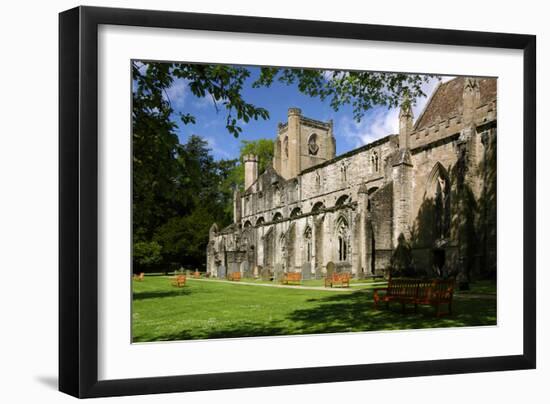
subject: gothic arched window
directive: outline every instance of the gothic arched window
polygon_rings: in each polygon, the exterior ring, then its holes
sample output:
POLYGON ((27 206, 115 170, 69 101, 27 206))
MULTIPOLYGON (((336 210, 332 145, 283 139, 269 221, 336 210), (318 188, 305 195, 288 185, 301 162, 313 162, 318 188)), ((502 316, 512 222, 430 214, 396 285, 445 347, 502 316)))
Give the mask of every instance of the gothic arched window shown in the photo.
POLYGON ((317 134, 314 133, 309 137, 308 142, 308 150, 309 154, 314 156, 317 155, 317 154, 319 150, 319 146, 317 143, 317 134))
POLYGON ((379 171, 379 160, 378 153, 375 151, 374 151, 371 157, 371 164, 372 172, 374 173, 379 171))
POLYGON ((311 227, 308 226, 305 231, 304 233, 304 237, 306 246, 306 262, 310 262, 312 258, 312 232, 311 227))
POLYGON ((345 183, 347 182, 347 168, 343 163, 340 168, 340 172, 341 180, 344 184, 345 183))
POLYGON ((316 172, 315 175, 315 181, 316 189, 319 190, 320 188, 321 182, 321 178, 319 172, 316 172))
POLYGON ((450 233, 451 212, 450 195, 450 182, 448 178, 447 172, 443 166, 438 162, 433 168, 429 178, 427 193, 427 197, 432 198, 433 202, 433 235, 435 240, 448 238, 450 233))
POLYGON ((338 246, 337 244, 338 252, 338 261, 347 261, 349 253, 349 230, 347 222, 342 216, 337 222, 337 226, 338 246))

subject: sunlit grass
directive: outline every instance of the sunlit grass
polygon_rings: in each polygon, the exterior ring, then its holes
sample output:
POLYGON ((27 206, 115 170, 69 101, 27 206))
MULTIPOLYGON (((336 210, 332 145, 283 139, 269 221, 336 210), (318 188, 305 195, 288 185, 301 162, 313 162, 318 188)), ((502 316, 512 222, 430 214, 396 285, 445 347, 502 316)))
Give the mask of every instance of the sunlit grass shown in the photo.
MULTIPOLYGON (((421 306, 416 315, 410 306, 404 315, 399 304, 393 305, 388 309, 374 310, 372 302, 372 285, 362 281, 356 282, 351 291, 332 291, 289 288, 276 288, 201 280, 189 280, 184 288, 173 287, 168 276, 146 276, 143 282, 134 281, 132 329, 134 342, 283 335, 308 334, 339 332, 489 325, 496 325, 496 295, 477 297, 474 293, 469 296, 458 294, 453 303, 454 315, 435 318, 433 307, 421 306)), ((323 286, 323 280, 310 280, 302 282, 304 286, 323 286)), ((472 291, 493 290, 488 283, 479 288, 472 287, 472 291)))

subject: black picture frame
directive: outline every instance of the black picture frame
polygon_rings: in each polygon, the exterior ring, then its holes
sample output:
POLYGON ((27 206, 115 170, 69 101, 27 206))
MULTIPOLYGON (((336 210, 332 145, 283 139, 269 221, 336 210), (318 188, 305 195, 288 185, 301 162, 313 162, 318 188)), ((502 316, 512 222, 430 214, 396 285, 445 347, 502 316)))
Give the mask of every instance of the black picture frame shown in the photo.
POLYGON ((59 17, 59 240, 59 390, 80 398, 299 384, 511 370, 536 368, 536 200, 536 36, 527 35, 373 25, 175 12, 87 7, 79 7, 61 13, 59 17), (256 371, 99 381, 98 374, 98 60, 98 28, 99 24, 300 36, 394 42, 518 49, 523 51, 524 68, 523 111, 523 202, 523 354, 519 355, 473 358, 256 371))

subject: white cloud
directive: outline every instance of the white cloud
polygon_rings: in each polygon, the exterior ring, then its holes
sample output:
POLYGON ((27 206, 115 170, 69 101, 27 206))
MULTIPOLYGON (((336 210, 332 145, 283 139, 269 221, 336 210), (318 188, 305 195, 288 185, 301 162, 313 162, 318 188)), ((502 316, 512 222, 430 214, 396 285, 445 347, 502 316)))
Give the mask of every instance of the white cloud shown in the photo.
POLYGON ((173 82, 171 86, 166 90, 166 94, 173 108, 177 111, 182 109, 185 105, 185 101, 189 91, 188 86, 187 80, 176 78, 173 82))
POLYGON ((220 156, 224 158, 230 158, 232 157, 230 153, 224 147, 220 145, 216 139, 212 137, 211 137, 206 136, 202 138, 207 142, 209 147, 210 147, 214 154, 220 156))
MULTIPOLYGON (((345 116, 336 123, 336 133, 342 136, 354 147, 359 147, 391 134, 397 134, 399 130, 399 108, 394 108, 388 109, 381 107, 372 110, 366 114, 360 122, 357 122, 348 116, 345 116)), ((440 83, 444 83, 454 77, 444 76, 441 81, 435 78, 424 84, 422 90, 428 96, 416 99, 416 104, 413 108, 413 112, 415 119, 420 115, 427 103, 431 95, 440 83)))
POLYGON ((398 131, 399 123, 398 119, 399 115, 399 108, 390 109, 380 108, 365 115, 361 121, 357 122, 347 115, 337 123, 337 133, 345 138, 355 147, 359 147, 391 134, 396 134, 398 131))
POLYGON ((195 98, 194 105, 195 107, 200 108, 213 107, 215 104, 214 100, 211 94, 210 93, 206 93, 205 97, 195 98))

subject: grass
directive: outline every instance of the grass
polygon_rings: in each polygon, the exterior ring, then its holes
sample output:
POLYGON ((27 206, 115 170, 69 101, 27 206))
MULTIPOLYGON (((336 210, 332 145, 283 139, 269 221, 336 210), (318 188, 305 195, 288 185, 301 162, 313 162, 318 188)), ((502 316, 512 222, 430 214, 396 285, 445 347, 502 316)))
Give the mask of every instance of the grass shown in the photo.
MULTIPOLYGON (((381 330, 490 325, 496 324, 496 295, 457 294, 453 302, 453 315, 436 318, 432 307, 420 306, 416 315, 411 308, 403 315, 399 304, 392 305, 389 310, 373 308, 371 286, 357 286, 351 291, 332 292, 323 290, 276 288, 242 285, 226 282, 189 280, 184 288, 171 287, 170 278, 162 276, 146 276, 144 282, 134 282, 132 326, 133 342, 242 337, 307 334, 381 330)), ((472 291, 491 290, 489 284, 479 288, 472 287, 472 291)), ((319 286, 314 283, 307 286, 319 286)))

